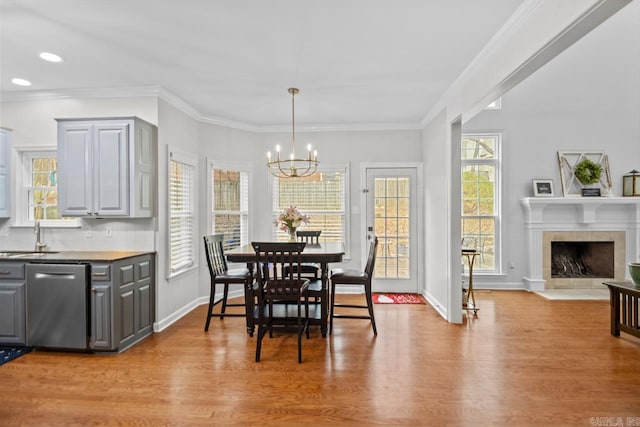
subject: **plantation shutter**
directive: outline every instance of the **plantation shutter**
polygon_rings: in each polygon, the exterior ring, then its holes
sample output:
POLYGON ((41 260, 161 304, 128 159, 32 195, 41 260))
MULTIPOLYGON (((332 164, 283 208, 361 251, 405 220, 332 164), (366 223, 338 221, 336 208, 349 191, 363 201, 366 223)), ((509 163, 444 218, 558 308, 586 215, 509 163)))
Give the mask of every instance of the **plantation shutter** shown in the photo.
MULTIPOLYGON (((296 206, 301 213, 310 216, 310 223, 304 226, 304 230, 322 230, 320 241, 345 241, 346 227, 345 207, 346 203, 346 172, 344 168, 334 170, 324 170, 304 178, 274 178, 272 191, 273 195, 273 221, 277 219, 278 215, 290 206, 296 206)), ((289 237, 283 232, 273 227, 273 237, 277 240, 285 240, 289 237)))
POLYGON ((195 164, 190 164, 175 153, 171 153, 170 166, 169 195, 169 243, 170 257, 169 263, 170 275, 194 266, 195 260, 193 240, 194 230, 194 202, 193 198, 195 179, 195 164))
POLYGON ((225 234, 223 244, 225 251, 248 243, 249 215, 248 211, 249 201, 249 184, 248 173, 241 171, 217 169, 213 169, 212 174, 213 201, 212 216, 213 232, 225 234))

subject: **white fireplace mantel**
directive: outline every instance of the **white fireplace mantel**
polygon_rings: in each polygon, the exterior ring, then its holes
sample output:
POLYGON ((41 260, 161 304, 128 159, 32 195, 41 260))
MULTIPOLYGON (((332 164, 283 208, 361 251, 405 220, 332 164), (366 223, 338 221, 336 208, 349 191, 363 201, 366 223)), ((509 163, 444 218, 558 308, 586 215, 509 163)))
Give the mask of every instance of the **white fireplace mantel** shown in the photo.
MULTIPOLYGON (((554 209, 559 207, 576 210, 576 215, 575 220, 583 224, 597 223, 596 213, 599 209, 612 207, 618 209, 631 210, 631 214, 635 219, 635 223, 640 223, 640 198, 635 197, 537 197, 535 198, 525 198, 521 200, 525 215, 525 223, 529 224, 542 223, 545 221, 544 214, 548 208, 554 209)), ((630 221, 634 221, 631 217, 630 221)))
POLYGON ((548 231, 556 231, 560 230, 569 231, 612 231, 617 230, 626 232, 626 262, 635 261, 640 253, 640 197, 528 197, 520 200, 524 215, 524 225, 527 237, 528 262, 527 275, 523 280, 526 288, 533 291, 540 291, 545 289, 545 281, 543 277, 543 232, 548 231))

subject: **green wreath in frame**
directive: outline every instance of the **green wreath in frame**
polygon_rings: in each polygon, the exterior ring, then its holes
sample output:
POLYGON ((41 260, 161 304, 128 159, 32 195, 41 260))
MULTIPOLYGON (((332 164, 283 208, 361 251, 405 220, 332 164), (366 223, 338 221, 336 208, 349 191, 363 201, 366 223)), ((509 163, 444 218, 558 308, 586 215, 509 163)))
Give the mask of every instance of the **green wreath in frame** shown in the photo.
POLYGON ((593 184, 597 183, 600 179, 602 172, 602 165, 588 159, 584 159, 576 164, 574 169, 574 173, 576 177, 581 183, 586 185, 593 184))

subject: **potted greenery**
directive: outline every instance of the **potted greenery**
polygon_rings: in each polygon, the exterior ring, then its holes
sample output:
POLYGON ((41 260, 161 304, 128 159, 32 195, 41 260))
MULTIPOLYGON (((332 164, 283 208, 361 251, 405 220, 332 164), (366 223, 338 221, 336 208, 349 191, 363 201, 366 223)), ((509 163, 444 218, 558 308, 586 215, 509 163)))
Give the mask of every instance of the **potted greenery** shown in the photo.
POLYGON ((576 164, 574 168, 574 174, 583 187, 582 192, 582 196, 600 196, 600 188, 589 188, 600 181, 600 179, 602 172, 602 165, 586 158, 576 164))

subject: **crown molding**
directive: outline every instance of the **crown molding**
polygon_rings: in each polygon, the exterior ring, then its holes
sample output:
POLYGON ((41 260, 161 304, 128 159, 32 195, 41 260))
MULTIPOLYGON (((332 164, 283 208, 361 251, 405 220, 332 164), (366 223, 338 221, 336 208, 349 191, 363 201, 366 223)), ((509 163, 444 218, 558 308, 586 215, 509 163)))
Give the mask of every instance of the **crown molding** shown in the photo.
MULTIPOLYGON (((353 131, 387 131, 410 130, 421 130, 420 123, 416 122, 409 122, 407 123, 362 123, 340 124, 329 124, 307 125, 303 125, 296 123, 296 132, 313 132, 311 133, 324 132, 353 131)), ((263 126, 254 132, 263 133, 282 133, 291 131, 291 125, 277 126, 263 126)))
POLYGON ((76 98, 104 98, 137 97, 158 96, 160 88, 153 86, 143 86, 141 87, 124 87, 102 88, 74 89, 39 91, 34 90, 30 91, 5 91, 0 93, 1 102, 20 102, 39 101, 54 100, 76 98))
MULTIPOLYGON (((157 97, 199 122, 246 131, 257 133, 276 133, 289 132, 292 128, 288 125, 263 126, 217 117, 204 115, 180 97, 161 87, 155 86, 134 87, 98 88, 46 91, 12 91, 0 93, 0 102, 26 102, 56 100, 75 98, 122 98, 145 97, 157 97)), ((415 122, 399 123, 368 123, 338 124, 296 125, 296 130, 302 132, 367 131, 410 130, 421 130, 420 123, 415 122)))

